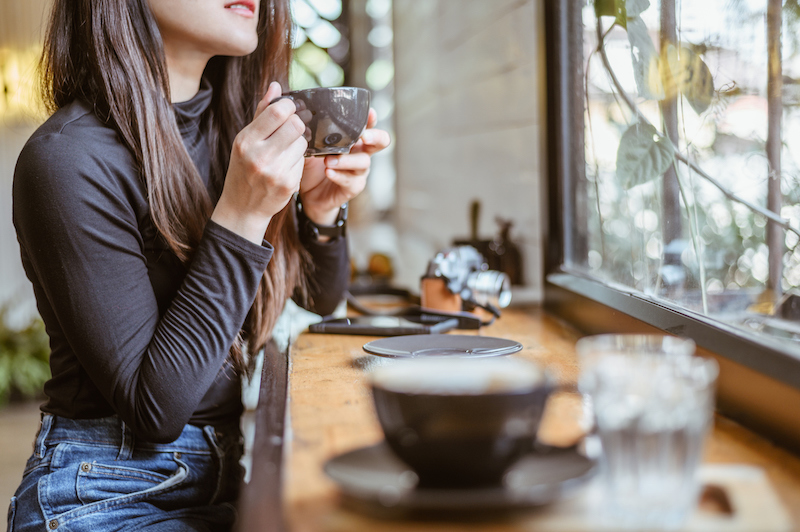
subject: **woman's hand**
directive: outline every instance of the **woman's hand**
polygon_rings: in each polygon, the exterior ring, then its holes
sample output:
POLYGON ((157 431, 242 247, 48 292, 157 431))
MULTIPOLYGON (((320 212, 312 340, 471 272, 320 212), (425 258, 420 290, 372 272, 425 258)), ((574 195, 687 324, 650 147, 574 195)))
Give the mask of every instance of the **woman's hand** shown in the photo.
POLYGON ((304 153, 308 145, 303 136, 306 126, 296 114, 295 104, 289 99, 283 99, 271 104, 272 100, 281 95, 281 86, 274 81, 258 106, 253 121, 240 131, 234 141, 228 170, 222 194, 210 219, 257 244, 261 243, 272 216, 282 210, 299 189, 304 167, 304 153))
POLYGON ((371 162, 370 156, 388 147, 390 143, 389 134, 385 131, 373 128, 377 121, 377 115, 374 109, 370 109, 366 129, 348 154, 308 158, 305 163, 304 173, 300 186, 300 193, 304 211, 313 222, 323 225, 330 225, 334 224, 341 205, 355 197, 365 188, 371 162))

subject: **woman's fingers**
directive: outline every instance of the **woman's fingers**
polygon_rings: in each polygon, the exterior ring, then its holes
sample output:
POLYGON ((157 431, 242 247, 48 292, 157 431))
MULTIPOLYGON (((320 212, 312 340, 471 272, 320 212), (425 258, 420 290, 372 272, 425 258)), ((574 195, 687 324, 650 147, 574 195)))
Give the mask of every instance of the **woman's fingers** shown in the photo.
POLYGON ((340 203, 350 200, 362 192, 366 187, 368 171, 344 171, 340 170, 326 169, 326 177, 329 182, 334 184, 338 190, 336 201, 335 203, 340 203))
POLYGON ((362 134, 361 139, 366 149, 371 152, 383 150, 390 145, 391 139, 388 132, 380 129, 368 129, 362 134))
POLYGON ((301 172, 290 172, 290 179, 298 183, 302 177, 302 171, 304 160, 304 153, 307 148, 307 143, 303 137, 300 136, 293 139, 288 146, 276 153, 273 152, 273 158, 280 160, 280 168, 285 168, 290 165, 293 168, 299 167, 301 172))
POLYGON ((347 188, 351 188, 356 181, 361 181, 365 182, 369 173, 371 160, 368 154, 363 153, 341 156, 335 165, 328 165, 326 160, 325 177, 330 181, 341 187, 347 188))
POLYGON ((367 171, 336 170, 329 168, 325 172, 326 178, 341 188, 348 190, 354 193, 353 196, 362 190, 361 183, 366 183, 367 171))
POLYGON ((212 216, 215 221, 256 243, 260 243, 273 215, 283 209, 300 186, 305 161, 303 157, 309 143, 302 137, 307 127, 297 114, 294 101, 287 98, 276 99, 282 94, 279 83, 271 83, 263 99, 258 104, 253 121, 240 131, 234 140, 230 161, 222 193, 212 216))
POLYGON ((253 137, 254 140, 266 139, 270 136, 291 117, 295 116, 295 106, 292 100, 286 99, 282 99, 267 106, 259 115, 255 117, 251 123, 242 130, 247 135, 253 137))
POLYGON ((321 160, 314 159, 305 163, 305 174, 301 183, 304 205, 309 215, 318 217, 318 223, 323 223, 331 213, 335 214, 342 203, 355 197, 365 189, 371 164, 371 155, 388 147, 391 141, 388 132, 374 128, 377 122, 377 115, 374 109, 370 109, 366 129, 348 154, 327 156, 321 160))
POLYGON ((368 114, 368 118, 366 128, 367 129, 373 128, 377 123, 377 113, 374 108, 370 108, 368 114))
POLYGON ((282 94, 282 90, 280 84, 274 81, 270 83, 270 84, 266 93, 257 106, 255 117, 258 117, 270 104, 274 99, 278 97, 282 94))
POLYGON ((267 138, 271 144, 278 150, 280 150, 293 143, 299 138, 306 142, 303 138, 303 134, 306 128, 304 123, 296 115, 292 115, 284 122, 267 138))
POLYGON ((351 148, 351 153, 358 152, 364 152, 371 155, 388 147, 391 141, 389 134, 386 131, 373 128, 377 123, 377 112, 372 108, 369 109, 367 125, 358 142, 351 148))
POLYGON ((378 129, 366 129, 362 134, 359 140, 351 149, 350 154, 361 153, 366 153, 370 155, 374 154, 388 147, 391 142, 388 132, 378 129))
POLYGON ((343 170, 368 170, 370 166, 370 155, 364 152, 357 152, 344 155, 330 156, 325 156, 325 164, 328 169, 343 170))

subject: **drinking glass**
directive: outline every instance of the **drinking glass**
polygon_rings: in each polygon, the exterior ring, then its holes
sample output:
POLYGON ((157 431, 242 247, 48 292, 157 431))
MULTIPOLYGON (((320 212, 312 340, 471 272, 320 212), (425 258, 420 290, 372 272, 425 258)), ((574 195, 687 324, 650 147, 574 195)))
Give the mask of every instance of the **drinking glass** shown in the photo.
POLYGON ((605 524, 617 529, 664 530, 680 528, 696 504, 699 489, 696 474, 702 456, 703 444, 712 421, 714 406, 714 394, 718 368, 715 361, 694 356, 695 342, 664 335, 602 335, 582 339, 576 344, 581 366, 579 388, 590 400, 596 433, 602 446, 600 463, 601 511, 605 524))

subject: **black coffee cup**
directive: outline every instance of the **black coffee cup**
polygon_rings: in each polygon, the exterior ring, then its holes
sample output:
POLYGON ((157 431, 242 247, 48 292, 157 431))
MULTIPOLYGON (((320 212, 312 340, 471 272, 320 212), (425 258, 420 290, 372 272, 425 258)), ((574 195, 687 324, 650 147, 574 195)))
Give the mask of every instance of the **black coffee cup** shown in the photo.
POLYGON ((367 124, 370 102, 370 94, 367 89, 354 87, 320 87, 287 92, 270 103, 285 98, 292 99, 295 103, 298 115, 306 125, 305 137, 309 144, 305 156, 318 156, 348 153, 363 132, 367 124))
POLYGON ((554 388, 552 379, 535 364, 517 358, 487 359, 436 359, 401 361, 375 369, 371 377, 371 387, 377 415, 389 448, 419 476, 419 486, 459 488, 501 484, 504 473, 525 454, 532 451, 547 398, 554 388))

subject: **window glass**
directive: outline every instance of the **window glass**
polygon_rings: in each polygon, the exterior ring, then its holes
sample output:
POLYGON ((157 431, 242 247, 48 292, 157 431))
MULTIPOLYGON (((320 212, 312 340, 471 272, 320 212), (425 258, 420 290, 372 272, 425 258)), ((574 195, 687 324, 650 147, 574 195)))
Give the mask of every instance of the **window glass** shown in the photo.
POLYGON ((621 289, 758 333, 793 341, 800 341, 800 236, 800 53, 800 6, 790 0, 692 0, 592 0, 582 8, 585 172, 572 187, 578 196, 575 219, 567 221, 569 247, 565 265, 621 289))
MULTIPOLYGON (((290 74, 290 87, 294 90, 323 86, 327 87, 353 85, 368 88, 371 94, 371 107, 376 110, 378 120, 376 127, 388 131, 394 138, 394 77, 392 15, 392 0, 290 0, 293 20, 292 44, 294 51, 290 74)), ((388 214, 394 206, 396 174, 392 146, 373 156, 368 184, 369 208, 380 214, 388 214)))
POLYGON ((349 43, 346 18, 342 16, 343 8, 342 0, 291 0, 293 23, 292 45, 294 49, 293 60, 290 72, 290 86, 295 90, 321 86, 338 86, 343 85, 345 78, 344 67, 348 64, 349 54, 349 43))

